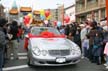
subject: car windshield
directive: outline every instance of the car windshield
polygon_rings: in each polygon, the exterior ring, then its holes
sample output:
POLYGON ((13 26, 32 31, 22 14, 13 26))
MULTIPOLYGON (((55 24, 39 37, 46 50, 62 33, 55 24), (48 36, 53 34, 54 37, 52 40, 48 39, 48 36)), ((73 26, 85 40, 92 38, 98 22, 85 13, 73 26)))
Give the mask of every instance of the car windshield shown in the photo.
POLYGON ((60 35, 60 33, 57 29, 49 27, 42 27, 38 28, 32 28, 31 30, 31 34, 36 35, 41 35, 39 34, 45 31, 51 32, 55 34, 56 35, 60 35))

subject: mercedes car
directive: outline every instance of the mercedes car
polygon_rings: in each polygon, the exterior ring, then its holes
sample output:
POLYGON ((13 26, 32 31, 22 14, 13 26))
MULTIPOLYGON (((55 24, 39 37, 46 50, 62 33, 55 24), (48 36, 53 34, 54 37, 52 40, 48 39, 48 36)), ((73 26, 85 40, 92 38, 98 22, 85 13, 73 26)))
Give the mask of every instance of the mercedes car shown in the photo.
POLYGON ((27 46, 26 49, 27 47, 28 59, 28 65, 30 66, 34 65, 39 66, 60 66, 64 65, 77 64, 79 61, 80 63, 81 57, 81 51, 79 46, 72 41, 68 39, 67 39, 65 35, 61 34, 60 33, 56 28, 50 27, 32 27, 30 31, 26 36, 25 39, 29 39, 24 42, 28 42, 27 46))

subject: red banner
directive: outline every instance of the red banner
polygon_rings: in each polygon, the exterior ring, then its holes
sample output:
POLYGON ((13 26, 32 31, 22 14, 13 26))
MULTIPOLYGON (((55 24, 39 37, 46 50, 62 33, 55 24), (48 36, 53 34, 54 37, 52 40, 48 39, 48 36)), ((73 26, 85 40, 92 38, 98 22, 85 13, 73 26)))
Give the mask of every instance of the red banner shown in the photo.
POLYGON ((108 0, 106 0, 106 9, 107 21, 107 27, 108 25, 108 0))

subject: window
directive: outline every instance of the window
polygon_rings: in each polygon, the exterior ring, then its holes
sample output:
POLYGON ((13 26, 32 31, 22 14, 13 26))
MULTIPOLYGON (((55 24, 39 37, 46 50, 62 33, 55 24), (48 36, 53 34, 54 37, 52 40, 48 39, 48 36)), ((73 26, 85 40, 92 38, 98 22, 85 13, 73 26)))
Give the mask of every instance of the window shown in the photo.
POLYGON ((102 9, 101 12, 101 18, 105 18, 105 9, 102 9))
POLYGON ((70 13, 70 16, 72 16, 72 13, 70 13))
POLYGON ((98 2, 98 0, 87 0, 88 2, 93 3, 98 2))
POLYGON ((94 19, 97 21, 99 21, 99 15, 98 11, 95 11, 95 15, 94 13, 95 17, 94 19))

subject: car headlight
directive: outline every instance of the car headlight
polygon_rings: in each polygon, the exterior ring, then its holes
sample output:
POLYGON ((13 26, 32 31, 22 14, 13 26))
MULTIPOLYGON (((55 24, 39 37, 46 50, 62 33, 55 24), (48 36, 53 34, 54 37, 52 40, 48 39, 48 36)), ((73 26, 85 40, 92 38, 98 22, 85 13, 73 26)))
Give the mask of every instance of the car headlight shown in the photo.
POLYGON ((78 46, 76 46, 74 47, 77 55, 80 55, 81 53, 80 47, 78 46))
POLYGON ((41 51, 43 56, 46 56, 48 54, 47 50, 43 50, 41 51))
POLYGON ((74 48, 76 51, 80 51, 80 47, 79 46, 75 46, 74 48))
POLYGON ((73 46, 71 49, 71 54, 74 55, 80 55, 81 53, 79 46, 73 46))
POLYGON ((71 49, 71 54, 74 55, 75 55, 76 51, 73 49, 71 49))
POLYGON ((41 53, 40 49, 36 47, 34 47, 33 50, 34 54, 38 55, 38 57, 41 53))

